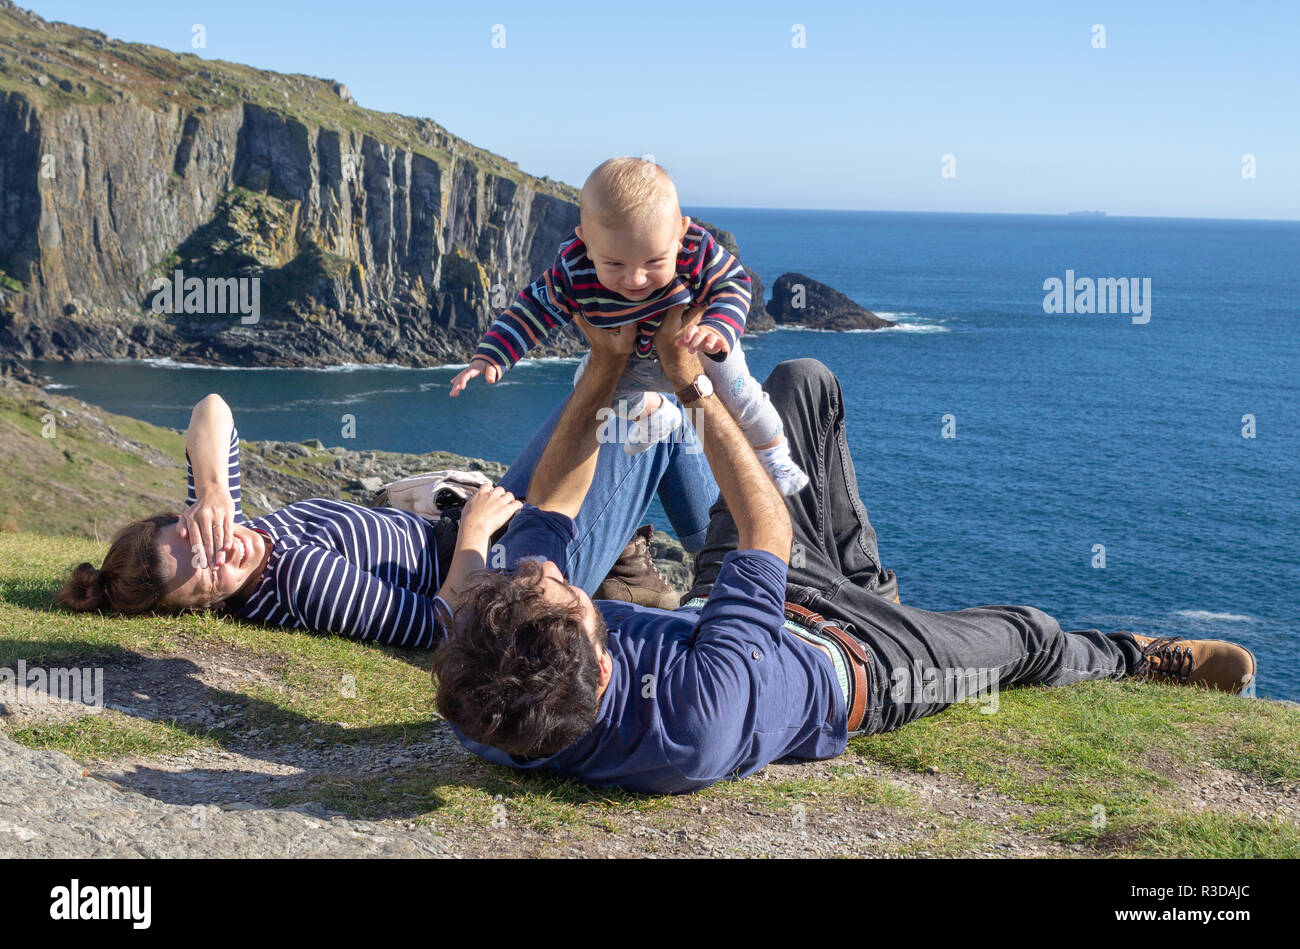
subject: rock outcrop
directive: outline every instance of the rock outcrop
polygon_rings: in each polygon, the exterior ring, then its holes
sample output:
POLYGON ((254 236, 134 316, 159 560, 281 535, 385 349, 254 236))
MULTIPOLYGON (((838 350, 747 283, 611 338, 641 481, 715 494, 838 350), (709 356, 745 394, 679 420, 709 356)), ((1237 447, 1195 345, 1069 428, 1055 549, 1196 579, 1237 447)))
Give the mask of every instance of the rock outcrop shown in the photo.
MULTIPOLYGON (((340 81, 271 72, 111 39, 100 32, 52 23, 0 0, 0 353, 29 358, 171 357, 188 361, 236 365, 324 365, 348 362, 429 366, 465 358, 497 311, 546 266, 578 220, 577 191, 567 184, 524 174, 517 165, 457 138, 431 120, 362 109, 340 81), (169 309, 166 280, 186 286, 197 278, 207 290, 193 303, 169 309), (245 310, 226 302, 244 293, 245 310)), ((580 347, 572 328, 537 354, 570 353, 580 347)), ((767 325, 759 296, 754 328, 767 325)))
POLYGON ((840 331, 858 329, 879 329, 898 325, 867 310, 837 290, 802 274, 790 272, 778 277, 772 288, 772 297, 767 304, 767 311, 777 326, 799 326, 816 329, 840 331))

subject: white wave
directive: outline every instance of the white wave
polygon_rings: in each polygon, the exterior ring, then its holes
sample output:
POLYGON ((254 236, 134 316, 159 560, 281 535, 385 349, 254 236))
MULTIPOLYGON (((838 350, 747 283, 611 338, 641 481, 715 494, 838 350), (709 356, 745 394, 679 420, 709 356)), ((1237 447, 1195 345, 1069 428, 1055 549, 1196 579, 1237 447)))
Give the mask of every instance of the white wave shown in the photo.
POLYGON ((900 323, 895 326, 876 329, 859 328, 844 330, 837 330, 800 326, 778 326, 774 332, 798 332, 823 333, 839 335, 848 334, 876 334, 894 332, 925 333, 937 333, 950 332, 949 327, 928 323, 900 323))
MULTIPOLYGON (((201 369, 217 371, 251 372, 270 371, 304 371, 328 373, 342 373, 366 370, 399 370, 429 372, 465 369, 470 363, 446 363, 435 366, 418 367, 389 363, 362 364, 348 363, 326 366, 243 366, 211 365, 179 361, 169 357, 151 357, 136 359, 124 358, 101 360, 106 363, 140 365, 168 369, 201 369)), ((516 364, 515 368, 531 368, 545 364, 575 364, 580 360, 580 356, 566 357, 527 357, 516 364)))
POLYGON ((1200 610, 1179 610, 1174 615, 1193 620, 1212 622, 1255 622, 1254 618, 1248 615, 1200 610))
POLYGON ((884 328, 874 331, 864 331, 868 332, 881 332, 885 333, 892 332, 925 333, 943 333, 950 332, 950 328, 934 323, 912 323, 900 322, 896 326, 884 328))
MULTIPOLYGON (((117 364, 145 365, 157 368, 176 369, 201 369, 217 371, 251 372, 266 371, 306 371, 332 373, 374 369, 397 369, 412 370, 416 368, 392 363, 363 364, 349 363, 318 367, 312 366, 236 366, 202 364, 178 361, 168 357, 152 357, 139 359, 129 359, 125 358, 102 360, 105 362, 117 364)), ((446 368, 441 366, 432 368, 446 368)))
POLYGON ((549 357, 528 357, 517 363, 515 368, 525 367, 531 364, 535 365, 550 364, 576 364, 581 360, 582 356, 551 356, 549 357))
MULTIPOLYGON (((515 364, 514 369, 535 368, 542 365, 553 364, 575 364, 581 360, 582 356, 551 357, 535 357, 527 356, 515 364)), ((433 367, 426 367, 423 371, 450 370, 459 370, 469 367, 468 361, 458 363, 446 363, 433 367)))
POLYGON ((73 384, 51 383, 43 387, 46 391, 54 390, 64 390, 78 387, 73 384))
POLYGON ((346 363, 337 365, 321 367, 292 367, 323 372, 351 372, 360 370, 383 369, 390 369, 411 370, 418 367, 403 366, 399 364, 385 363, 365 364, 346 363))
POLYGON ((893 319, 903 317, 909 317, 918 315, 914 312, 897 312, 875 311, 871 311, 881 318, 888 319, 893 319))

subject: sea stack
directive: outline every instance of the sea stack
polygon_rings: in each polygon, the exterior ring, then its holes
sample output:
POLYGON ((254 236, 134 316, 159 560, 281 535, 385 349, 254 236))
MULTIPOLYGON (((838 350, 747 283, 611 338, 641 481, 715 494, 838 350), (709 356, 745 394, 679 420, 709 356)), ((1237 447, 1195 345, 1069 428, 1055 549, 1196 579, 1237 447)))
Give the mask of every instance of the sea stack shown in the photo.
POLYGON ((773 285, 772 296, 765 307, 778 326, 799 326, 817 329, 840 331, 856 329, 878 329, 896 326, 894 322, 882 318, 861 306, 834 288, 799 273, 789 272, 780 276, 773 285))

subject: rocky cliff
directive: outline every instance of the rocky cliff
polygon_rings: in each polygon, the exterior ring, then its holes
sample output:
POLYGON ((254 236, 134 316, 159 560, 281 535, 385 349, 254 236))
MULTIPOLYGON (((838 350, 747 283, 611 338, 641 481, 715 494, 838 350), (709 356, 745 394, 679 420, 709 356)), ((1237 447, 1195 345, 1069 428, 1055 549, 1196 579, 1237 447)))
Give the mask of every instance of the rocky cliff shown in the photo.
MULTIPOLYGON (((266 71, 115 40, 97 32, 48 21, 0 0, 0 353, 31 358, 171 357, 191 361, 239 365, 312 365, 389 362, 418 367, 464 359, 497 310, 544 267, 578 220, 576 188, 525 174, 517 165, 459 139, 431 120, 363 109, 339 81, 266 71), (192 299, 170 291, 198 281, 208 289, 192 299)), ((572 332, 541 353, 574 351, 578 335, 572 332)), ((753 329, 771 328, 757 291, 753 329)), ((735 251, 733 237, 714 232, 735 251)))

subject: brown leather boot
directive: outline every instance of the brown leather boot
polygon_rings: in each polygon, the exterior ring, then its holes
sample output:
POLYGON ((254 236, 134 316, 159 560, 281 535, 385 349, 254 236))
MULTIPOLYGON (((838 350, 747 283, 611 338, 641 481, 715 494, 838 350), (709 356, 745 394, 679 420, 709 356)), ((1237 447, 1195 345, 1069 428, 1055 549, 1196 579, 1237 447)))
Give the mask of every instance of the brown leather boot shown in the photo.
POLYGON ((1160 638, 1131 634, 1142 650, 1142 658, 1133 675, 1137 677, 1180 684, 1204 686, 1234 693, 1239 692, 1254 680, 1256 665, 1254 654, 1243 646, 1221 640, 1187 640, 1177 636, 1160 638))
POLYGON ((680 602, 680 594, 673 590, 656 568, 649 552, 649 541, 653 534, 653 526, 647 524, 638 529, 619 557, 611 571, 597 589, 592 598, 632 602, 639 605, 671 610, 676 609, 680 602))

